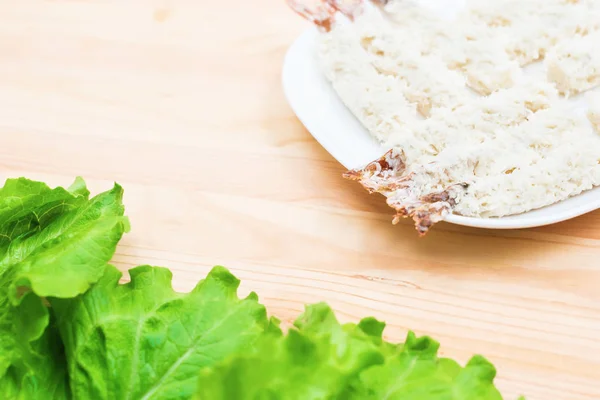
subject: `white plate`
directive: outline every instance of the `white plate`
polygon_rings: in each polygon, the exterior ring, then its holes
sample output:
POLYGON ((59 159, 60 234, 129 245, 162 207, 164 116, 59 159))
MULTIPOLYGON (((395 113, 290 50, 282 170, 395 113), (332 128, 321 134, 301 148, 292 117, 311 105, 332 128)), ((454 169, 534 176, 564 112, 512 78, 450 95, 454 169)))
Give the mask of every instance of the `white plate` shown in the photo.
MULTIPOLYGON (((320 70, 316 59, 315 46, 318 30, 311 28, 299 37, 290 48, 285 58, 282 77, 285 94, 294 112, 312 135, 326 150, 346 168, 351 169, 361 167, 383 155, 388 149, 380 147, 350 111, 346 108, 320 70)), ((547 225, 570 219, 600 208, 600 186, 566 200, 544 208, 513 216, 498 218, 473 218, 453 214, 446 217, 446 221, 455 224, 480 228, 503 229, 526 228, 547 225)))

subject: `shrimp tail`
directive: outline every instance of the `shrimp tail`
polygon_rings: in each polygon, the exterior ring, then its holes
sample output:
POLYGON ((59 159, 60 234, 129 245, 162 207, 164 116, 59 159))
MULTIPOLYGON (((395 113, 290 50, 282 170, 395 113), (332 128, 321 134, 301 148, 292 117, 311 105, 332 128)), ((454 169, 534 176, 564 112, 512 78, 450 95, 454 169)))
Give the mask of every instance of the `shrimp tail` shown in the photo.
POLYGON ((368 164, 363 168, 351 170, 345 173, 344 177, 350 180, 357 181, 370 193, 380 193, 387 198, 387 204, 396 211, 392 223, 397 224, 401 218, 412 218, 420 236, 425 235, 433 225, 445 219, 451 212, 468 186, 464 183, 454 184, 441 191, 423 194, 415 190, 415 173, 407 170, 404 153, 398 150, 392 149, 386 153, 380 158, 368 164))

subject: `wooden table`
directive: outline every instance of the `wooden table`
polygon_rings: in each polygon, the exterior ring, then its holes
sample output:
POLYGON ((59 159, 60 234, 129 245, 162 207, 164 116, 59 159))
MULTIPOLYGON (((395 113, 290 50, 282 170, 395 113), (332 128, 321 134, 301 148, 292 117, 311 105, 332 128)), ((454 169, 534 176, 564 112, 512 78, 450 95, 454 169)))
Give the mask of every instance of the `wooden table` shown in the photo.
POLYGON ((372 315, 388 321, 387 337, 402 341, 408 329, 440 339, 444 354, 465 361, 474 353, 486 354, 499 368, 498 384, 508 400, 523 392, 529 399, 548 400, 600 399, 600 212, 547 228, 522 231, 485 231, 440 224, 425 238, 419 239, 410 223, 391 226, 391 212, 379 197, 367 195, 358 185, 341 179, 343 168, 315 142, 286 105, 279 79, 285 50, 307 25, 280 1, 132 0, 21 0, 0 2, 0 173, 6 176, 24 176, 66 186, 77 174, 85 177, 94 191, 106 190, 114 179, 125 187, 127 211, 133 227, 120 246, 114 261, 123 270, 143 262, 173 268, 175 288, 188 291, 215 264, 226 265, 243 280, 242 292, 256 290, 271 313, 290 323, 301 311, 304 303, 325 300, 333 306, 344 321, 372 315))

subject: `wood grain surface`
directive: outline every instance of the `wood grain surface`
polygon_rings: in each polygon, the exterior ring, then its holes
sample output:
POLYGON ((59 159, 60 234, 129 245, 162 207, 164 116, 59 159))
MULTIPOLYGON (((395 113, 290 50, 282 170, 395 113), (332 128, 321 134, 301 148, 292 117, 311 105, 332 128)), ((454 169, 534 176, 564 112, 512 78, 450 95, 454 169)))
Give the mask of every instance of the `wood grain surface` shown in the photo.
POLYGON ((105 190, 116 180, 126 188, 125 202, 133 227, 120 246, 113 262, 124 270, 142 262, 174 269, 174 288, 188 291, 215 264, 226 265, 243 280, 241 292, 257 291, 271 313, 290 323, 302 310, 305 302, 328 301, 345 321, 371 314, 388 322, 387 337, 402 341, 408 328, 441 340, 443 354, 465 361, 474 353, 484 354, 499 367, 498 384, 508 400, 522 393, 535 400, 600 400, 600 212, 549 227, 522 231, 486 231, 441 224, 420 240, 409 222, 391 226, 391 213, 380 197, 367 195, 358 185, 341 179, 344 169, 313 140, 286 104, 279 79, 285 50, 308 25, 277 0, 215 2, 203 0, 83 0, 63 1, 7 0, 0 3, 0 172, 2 178, 24 176, 66 186, 77 174, 86 178, 93 191, 105 190))

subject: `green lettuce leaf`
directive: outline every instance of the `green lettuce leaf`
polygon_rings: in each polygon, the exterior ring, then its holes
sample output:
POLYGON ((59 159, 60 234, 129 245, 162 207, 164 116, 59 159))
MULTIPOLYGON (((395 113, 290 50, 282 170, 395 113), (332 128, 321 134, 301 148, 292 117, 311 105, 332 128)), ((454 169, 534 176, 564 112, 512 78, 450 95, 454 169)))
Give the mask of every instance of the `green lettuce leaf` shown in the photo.
POLYGON ((404 344, 390 344, 382 339, 384 324, 372 318, 363 319, 358 325, 352 324, 340 325, 329 308, 324 303, 308 307, 286 336, 272 335, 261 339, 255 348, 245 354, 240 354, 200 373, 195 400, 383 400, 496 400, 502 398, 493 384, 496 369, 482 357, 475 357, 463 368, 451 359, 437 358, 438 343, 427 337, 418 338, 410 331, 404 344))
POLYGON ((32 181, 24 178, 7 180, 0 190, 0 254, 5 254, 6 250, 13 240, 24 234, 29 234, 40 232, 58 216, 64 213, 79 207, 87 201, 89 193, 82 179, 78 177, 69 189, 58 187, 54 189, 49 188, 45 183, 32 181))
POLYGON ((68 398, 68 392, 66 373, 66 366, 62 349, 62 343, 46 306, 39 297, 30 292, 25 294, 17 306, 11 306, 0 309, 0 370, 4 372, 0 378, 0 393, 3 399, 41 400, 48 399, 58 400, 68 398))
POLYGON ((365 317, 358 324, 348 323, 343 326, 345 331, 354 331, 358 330, 367 335, 370 341, 377 346, 383 357, 386 358, 392 357, 399 354, 403 349, 403 344, 397 344, 388 342, 383 339, 383 334, 386 324, 372 317, 365 317))
POLYGON ((167 269, 141 265, 129 271, 131 282, 119 286, 121 273, 113 267, 109 267, 99 282, 83 295, 75 299, 50 299, 65 347, 71 390, 75 399, 189 399, 194 392, 199 371, 218 362, 235 353, 245 351, 267 330, 273 334, 279 329, 268 321, 265 308, 258 303, 256 295, 251 293, 246 299, 239 299, 236 292, 240 282, 224 268, 218 266, 188 294, 176 293, 171 287, 171 272, 167 269))
POLYGON ((480 356, 473 357, 464 368, 451 359, 437 357, 439 343, 428 337, 418 338, 410 331, 400 354, 387 358, 385 364, 375 366, 363 371, 357 384, 357 392, 356 399, 375 400, 385 399, 396 400, 502 400, 501 396, 493 383, 496 371, 492 364, 480 356))
MULTIPOLYGON (((377 338, 377 329, 364 332, 359 325, 340 325, 330 308, 324 304, 317 304, 307 307, 305 312, 295 323, 295 329, 291 329, 286 336, 270 335, 264 337, 247 353, 229 359, 213 368, 206 369, 201 373, 195 398, 199 400, 258 400, 298 400, 341 399, 348 398, 352 389, 352 383, 357 379, 360 372, 367 368, 384 362, 381 343, 377 338)), ((370 319, 365 325, 373 326, 368 324, 376 320, 370 319)))
POLYGON ((42 183, 19 179, 8 181, 0 191, 0 285, 8 285, 11 298, 16 302, 17 288, 31 288, 38 296, 73 297, 83 292, 102 276, 106 263, 110 260, 121 237, 128 229, 128 220, 123 216, 124 208, 122 203, 123 189, 117 185, 111 190, 88 200, 88 191, 79 178, 69 190, 59 188, 51 189, 42 183))
POLYGON ((123 217, 122 189, 117 185, 110 191, 89 199, 89 192, 80 178, 68 189, 59 188, 51 189, 46 184, 21 178, 8 180, 0 190, 0 391, 3 399, 58 399, 67 397, 66 371, 61 341, 47 306, 43 300, 44 296, 72 297, 84 292, 101 277, 122 235, 128 228, 127 218, 123 217))

